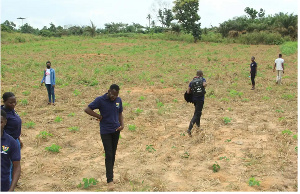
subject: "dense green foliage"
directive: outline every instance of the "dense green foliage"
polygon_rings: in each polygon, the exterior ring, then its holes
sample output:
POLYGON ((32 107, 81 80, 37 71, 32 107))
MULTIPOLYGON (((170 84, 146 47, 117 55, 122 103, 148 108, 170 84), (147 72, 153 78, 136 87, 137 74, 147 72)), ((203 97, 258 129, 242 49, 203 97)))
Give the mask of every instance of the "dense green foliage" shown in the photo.
MULTIPOLYGON (((91 20, 91 26, 67 26, 69 27, 56 26, 50 22, 50 27, 44 26, 41 30, 35 29, 27 23, 23 24, 18 30, 14 23, 7 20, 1 24, 1 31, 10 33, 15 32, 38 35, 44 37, 81 36, 101 36, 106 35, 114 37, 134 37, 151 39, 180 40, 189 42, 201 40, 207 42, 239 43, 246 44, 258 44, 277 45, 292 41, 297 41, 298 33, 298 15, 279 12, 278 14, 265 16, 265 12, 262 8, 258 11, 252 8, 246 7, 244 10, 247 15, 237 17, 228 20, 215 27, 201 29, 200 17, 198 14, 199 4, 199 0, 175 0, 173 10, 167 8, 159 9, 157 15, 161 26, 156 26, 153 18, 149 13, 145 19, 149 21, 149 26, 143 26, 137 23, 128 24, 119 22, 118 24, 113 22, 104 24, 104 29, 97 28, 91 20), (171 22, 176 19, 177 23, 171 22), (188 36, 192 35, 193 39, 188 36)), ((37 40, 42 39, 37 36, 24 36, 20 37, 18 33, 9 37, 9 41, 5 37, 5 32, 1 39, 10 42, 24 42, 32 39, 37 40)))

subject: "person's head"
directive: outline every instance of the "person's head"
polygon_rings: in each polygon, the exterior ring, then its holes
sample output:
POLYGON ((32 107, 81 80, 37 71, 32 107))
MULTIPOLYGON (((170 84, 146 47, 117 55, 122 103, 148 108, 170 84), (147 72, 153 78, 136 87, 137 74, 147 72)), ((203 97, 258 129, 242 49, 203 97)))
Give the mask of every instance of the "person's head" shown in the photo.
POLYGON ((10 110, 14 110, 15 107, 17 103, 15 95, 11 92, 5 92, 2 97, 3 98, 3 102, 5 107, 6 108, 10 110))
POLYGON ((111 101, 117 100, 115 99, 118 97, 119 91, 120 89, 118 85, 114 84, 112 84, 109 89, 108 92, 108 96, 111 101))
POLYGON ((51 62, 49 61, 46 62, 46 66, 49 70, 51 66, 51 62))
POLYGON ((200 70, 198 70, 196 75, 200 77, 204 76, 203 75, 203 72, 200 70))
POLYGON ((282 54, 279 54, 279 58, 282 58, 282 54))
POLYGON ((255 59, 255 57, 253 55, 251 58, 252 63, 255 59))
POLYGON ((1 110, 1 136, 3 134, 3 130, 7 122, 6 116, 6 112, 2 109, 1 110))

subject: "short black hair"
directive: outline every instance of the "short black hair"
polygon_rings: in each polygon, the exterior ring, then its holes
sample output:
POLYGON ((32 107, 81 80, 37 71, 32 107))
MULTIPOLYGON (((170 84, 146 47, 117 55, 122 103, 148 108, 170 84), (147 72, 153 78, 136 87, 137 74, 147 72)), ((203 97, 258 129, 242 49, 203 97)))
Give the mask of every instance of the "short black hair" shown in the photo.
POLYGON ((6 112, 2 109, 1 110, 1 115, 5 120, 7 117, 7 116, 6 112))
POLYGON ((279 54, 279 57, 282 57, 282 54, 279 54))
POLYGON ((113 84, 110 86, 110 90, 114 90, 119 91, 120 89, 118 85, 117 84, 113 84))
POLYGON ((51 65, 51 62, 49 61, 47 61, 46 64, 50 63, 51 65))
POLYGON ((5 92, 2 97, 4 102, 7 101, 10 97, 14 97, 15 95, 11 92, 5 92))

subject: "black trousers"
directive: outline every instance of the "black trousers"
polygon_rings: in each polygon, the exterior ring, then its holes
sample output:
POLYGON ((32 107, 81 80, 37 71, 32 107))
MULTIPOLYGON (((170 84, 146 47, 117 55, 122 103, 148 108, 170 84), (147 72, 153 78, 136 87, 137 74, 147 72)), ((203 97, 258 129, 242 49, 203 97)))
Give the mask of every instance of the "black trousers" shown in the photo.
POLYGON ((202 114, 203 104, 204 106, 204 101, 200 100, 202 101, 196 101, 194 102, 195 110, 193 117, 190 122, 190 124, 188 130, 191 130, 192 129, 194 124, 196 123, 198 127, 199 125, 200 127, 200 119, 202 114))
POLYGON ((107 134, 101 134, 100 133, 105 152, 105 161, 106 171, 107 183, 112 182, 113 180, 113 170, 115 159, 116 152, 119 138, 120 132, 121 131, 116 131, 118 132, 107 134))
POLYGON ((251 73, 251 80, 253 87, 255 84, 255 73, 251 73))

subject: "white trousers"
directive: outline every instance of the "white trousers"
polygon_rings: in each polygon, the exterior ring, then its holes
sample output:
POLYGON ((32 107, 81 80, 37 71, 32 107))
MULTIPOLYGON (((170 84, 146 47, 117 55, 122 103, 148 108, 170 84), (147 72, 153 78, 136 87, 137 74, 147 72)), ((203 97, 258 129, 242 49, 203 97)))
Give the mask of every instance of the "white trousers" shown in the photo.
POLYGON ((283 73, 283 70, 276 70, 277 74, 276 82, 279 84, 281 84, 282 77, 283 73))

